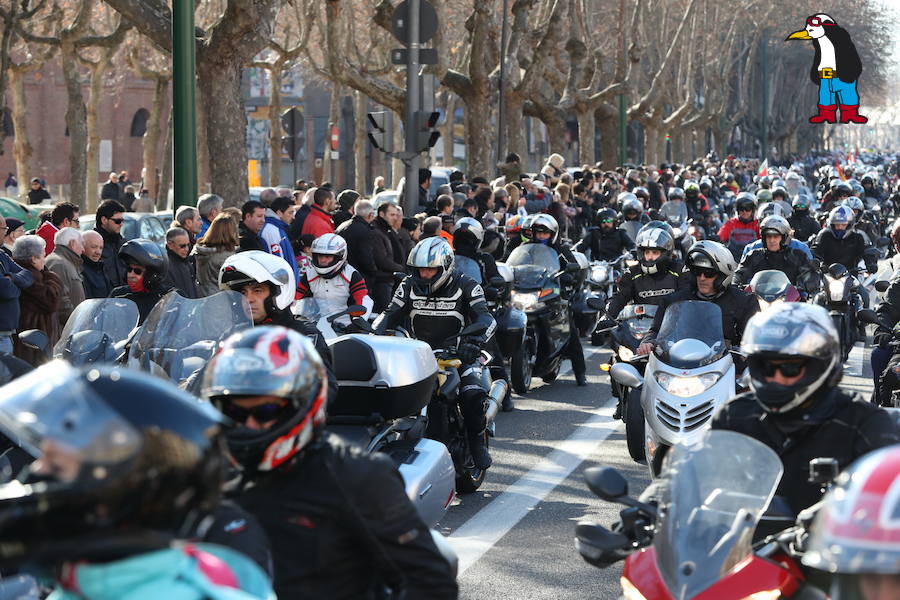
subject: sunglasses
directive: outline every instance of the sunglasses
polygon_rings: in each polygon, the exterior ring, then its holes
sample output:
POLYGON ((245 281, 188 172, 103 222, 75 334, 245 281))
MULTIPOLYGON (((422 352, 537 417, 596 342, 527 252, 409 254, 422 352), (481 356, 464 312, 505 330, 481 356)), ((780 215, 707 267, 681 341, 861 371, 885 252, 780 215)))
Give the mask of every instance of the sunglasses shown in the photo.
POLYGON ((784 377, 796 377, 802 373, 806 366, 806 361, 802 360, 798 361, 774 362, 763 360, 755 360, 755 366, 765 377, 771 377, 775 375, 776 371, 780 371, 784 377))
POLYGON ((145 269, 141 267, 136 267, 130 266, 127 268, 127 272, 132 272, 140 276, 140 275, 144 275, 145 269))
POLYGON ((121 224, 126 220, 123 218, 109 218, 109 220, 116 224, 121 224))
POLYGON ((808 18, 806 22, 809 25, 815 27, 827 25, 834 25, 830 22, 824 21, 818 17, 813 16, 808 18))
POLYGON ((712 279, 716 278, 719 274, 716 270, 712 269, 705 268, 699 267, 691 267, 690 270, 693 275, 698 277, 702 276, 708 279, 712 279))
POLYGON ((257 423, 265 423, 277 420, 282 416, 291 410, 290 404, 269 403, 247 408, 242 407, 230 402, 225 402, 221 409, 222 413, 238 423, 244 423, 252 416, 257 423))
POLYGON ((612 219, 603 219, 599 222, 602 223, 612 223, 615 221, 612 219))

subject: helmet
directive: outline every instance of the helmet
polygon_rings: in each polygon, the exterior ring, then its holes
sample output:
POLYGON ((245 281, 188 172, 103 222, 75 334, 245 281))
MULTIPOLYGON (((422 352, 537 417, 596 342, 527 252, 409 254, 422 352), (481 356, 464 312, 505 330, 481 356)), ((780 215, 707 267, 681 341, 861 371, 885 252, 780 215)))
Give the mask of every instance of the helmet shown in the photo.
POLYGON ((839 177, 833 177, 829 182, 829 189, 833 191, 842 181, 839 177))
POLYGON ((849 197, 853 193, 852 188, 847 182, 843 181, 839 181, 833 188, 833 194, 836 196, 841 195, 849 197))
POLYGON ((678 199, 685 200, 685 192, 682 188, 678 187, 671 187, 668 192, 668 199, 671 200, 678 199))
POLYGON ((652 220, 642 226, 638 233, 654 229, 661 229, 667 232, 674 241, 675 236, 673 228, 666 222, 658 220, 652 220))
POLYGON ((327 378, 322 361, 311 340, 298 332, 281 326, 260 326, 234 334, 225 341, 220 352, 212 359, 205 373, 202 395, 226 415, 230 416, 240 425, 227 433, 228 445, 232 455, 246 470, 269 471, 285 463, 300 452, 315 438, 324 425, 327 399, 327 378), (272 414, 274 425, 265 430, 240 426, 246 416, 234 414, 241 408, 233 405, 231 399, 257 396, 272 396, 289 401, 285 409, 272 414))
POLYGON ((643 214, 644 210, 643 204, 640 201, 634 194, 628 194, 629 198, 626 199, 622 206, 622 212, 626 217, 630 216, 633 218, 638 218, 643 214))
POLYGON ((693 197, 697 196, 700 192, 700 187, 698 183, 694 180, 690 180, 685 183, 684 192, 685 196, 689 196, 693 197))
POLYGON ((834 574, 829 597, 841 600, 857 600, 861 599, 859 575, 888 575, 896 578, 897 565, 900 560, 900 528, 896 519, 900 486, 900 447, 893 445, 869 453, 856 461, 837 478, 836 484, 825 496, 811 528, 807 549, 802 559, 804 565, 834 574))
POLYGON ((789 196, 785 187, 780 186, 773 188, 771 193, 774 201, 779 195, 782 200, 787 200, 789 196))
POLYGON ((555 218, 548 214, 538 213, 532 225, 533 238, 537 231, 548 231, 551 235, 548 242, 550 244, 555 243, 558 237, 559 230, 559 226, 555 218))
POLYGON ((342 271, 347 262, 347 244, 342 236, 332 233, 328 233, 320 236, 314 240, 311 246, 312 260, 312 265, 315 271, 323 277, 330 278, 335 276, 342 271), (328 255, 335 257, 332 263, 326 266, 320 265, 317 256, 328 255))
POLYGON ((719 274, 714 281, 714 289, 720 294, 724 292, 732 282, 737 265, 731 252, 720 243, 708 240, 703 240, 695 243, 689 250, 686 263, 689 268, 699 267, 716 270, 719 274))
POLYGON ((456 228, 453 233, 455 242, 456 239, 473 238, 473 245, 476 249, 480 247, 484 239, 484 228, 479 221, 471 217, 463 217, 456 222, 456 228))
POLYGON ((810 204, 809 200, 807 196, 803 194, 799 194, 794 197, 791 204, 792 208, 796 211, 805 211, 809 210, 810 204))
POLYGON ((843 201, 842 205, 846 206, 854 211, 861 211, 865 210, 865 206, 863 202, 859 197, 855 196, 850 196, 843 201))
POLYGON ((852 192, 854 196, 865 196, 865 190, 861 184, 857 182, 851 183, 852 192))
POLYGON ((749 208, 754 211, 756 210, 756 200, 754 196, 748 192, 740 192, 736 198, 735 203, 736 210, 739 212, 742 208, 749 208))
POLYGON ((618 194, 617 197, 617 205, 622 209, 626 203, 630 200, 637 199, 636 195, 630 192, 625 191, 618 194))
POLYGON ((863 185, 869 184, 874 186, 875 180, 871 174, 867 174, 862 177, 860 183, 863 185))
POLYGON ((149 290, 155 290, 159 288, 167 272, 168 260, 158 244, 148 239, 138 238, 127 242, 119 249, 118 256, 126 265, 135 264, 144 267, 144 286, 149 290))
POLYGON ((538 214, 527 214, 521 222, 521 234, 524 239, 531 239, 532 235, 532 232, 531 228, 534 221, 538 214))
POLYGON ((767 203, 772 202, 773 198, 772 190, 767 189, 759 189, 756 193, 756 197, 759 203, 767 203))
POLYGON ((832 209, 829 214, 827 221, 827 225, 834 231, 835 231, 833 226, 837 224, 848 224, 848 230, 854 220, 854 215, 852 211, 848 206, 841 205, 832 209))
POLYGON ((761 237, 765 238, 767 231, 773 231, 781 236, 780 247, 785 248, 790 243, 792 230, 788 222, 783 216, 777 215, 772 215, 767 217, 761 222, 760 227, 761 237))
POLYGON ((16 481, 0 486, 0 518, 4 522, 0 539, 0 562, 6 569, 24 558, 43 563, 87 559, 95 552, 113 550, 110 544, 152 530, 175 533, 217 505, 225 466, 223 415, 169 383, 147 374, 111 365, 76 368, 62 361, 53 361, 0 388, 0 432, 36 459, 31 471, 41 482, 26 486, 16 481))
POLYGON ((712 181, 709 177, 703 176, 699 183, 699 188, 702 193, 704 188, 711 189, 712 185, 712 181))
POLYGON ((772 413, 785 413, 800 406, 815 392, 824 386, 833 387, 840 381, 841 372, 840 345, 837 332, 827 311, 821 306, 802 303, 783 303, 757 314, 750 319, 743 335, 741 349, 748 358, 750 385, 763 409, 772 413), (804 376, 795 384, 789 386, 767 381, 766 368, 770 359, 807 359, 804 376))
POLYGON ((413 267, 411 278, 414 291, 420 295, 428 296, 440 289, 451 275, 454 264, 454 255, 449 243, 443 238, 438 236, 425 239, 417 243, 409 253, 407 261, 408 266, 413 267), (422 278, 419 273, 418 268, 437 268, 438 272, 433 277, 426 279, 422 278))
POLYGON ((672 257, 674 250, 674 241, 673 236, 664 229, 658 228, 642 228, 639 232, 636 238, 636 246, 639 254, 641 270, 647 274, 652 274, 656 273, 661 269, 665 269, 672 257), (661 256, 654 260, 649 260, 645 259, 642 251, 646 249, 656 249, 662 252, 661 256))
POLYGON ((505 232, 508 236, 511 235, 517 234, 521 231, 522 223, 526 217, 524 217, 518 214, 513 214, 507 218, 505 226, 505 232))
POLYGON ((760 221, 764 219, 765 217, 773 215, 784 216, 784 210, 780 204, 772 202, 768 202, 760 205, 757 210, 756 217, 760 221))
POLYGON ((615 211, 609 208, 603 208, 596 213, 595 218, 595 222, 597 226, 604 222, 611 222, 615 228, 617 221, 617 215, 615 211))
POLYGON ((637 181, 640 180, 640 172, 636 169, 629 169, 626 173, 626 179, 637 181))
POLYGON ((645 200, 649 200, 649 192, 647 188, 642 186, 638 186, 633 189, 633 193, 636 197, 641 198, 645 200))
POLYGON ((280 311, 287 309, 294 301, 296 290, 293 271, 288 263, 283 258, 257 250, 252 250, 235 254, 227 258, 220 269, 219 278, 219 288, 223 290, 232 290, 239 291, 249 283, 270 283, 271 294, 267 301, 267 308, 274 308, 280 311))
POLYGON ((780 187, 780 188, 784 189, 786 186, 784 179, 779 178, 772 181, 772 189, 774 194, 775 189, 780 187))

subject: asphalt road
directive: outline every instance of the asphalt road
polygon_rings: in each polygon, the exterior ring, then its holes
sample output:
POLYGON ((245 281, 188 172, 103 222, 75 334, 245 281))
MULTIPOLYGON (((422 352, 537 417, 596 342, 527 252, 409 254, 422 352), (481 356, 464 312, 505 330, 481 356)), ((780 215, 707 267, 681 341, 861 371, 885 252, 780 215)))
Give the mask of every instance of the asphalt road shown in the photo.
MULTIPOLYGON (((608 525, 618 519, 618 506, 605 503, 592 495, 583 482, 583 470, 595 465, 614 466, 627 477, 632 495, 638 495, 649 482, 647 466, 633 462, 628 455, 621 422, 610 419, 614 408, 607 375, 598 368, 610 351, 585 345, 590 385, 579 389, 569 371, 552 384, 542 384, 537 378, 527 397, 516 396, 516 411, 499 415, 491 450, 494 462, 479 492, 460 497, 457 504, 451 507, 439 526, 460 556, 460 598, 553 599, 618 598, 621 565, 600 571, 584 562, 573 547, 575 523, 586 518, 608 525)), ((872 391, 868 349, 858 343, 846 365, 842 387, 868 395, 872 391)))

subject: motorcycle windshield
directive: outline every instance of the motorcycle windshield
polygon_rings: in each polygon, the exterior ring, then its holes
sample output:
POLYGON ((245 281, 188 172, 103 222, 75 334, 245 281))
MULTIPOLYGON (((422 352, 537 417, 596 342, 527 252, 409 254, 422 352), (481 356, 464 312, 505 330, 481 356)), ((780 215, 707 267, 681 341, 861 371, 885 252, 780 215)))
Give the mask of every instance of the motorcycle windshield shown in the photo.
POLYGON ((726 349, 722 326, 722 310, 714 303, 702 301, 681 301, 671 305, 666 309, 657 338, 656 350, 662 361, 671 366, 683 369, 694 369, 711 363, 721 358, 726 349))
POLYGON ((620 229, 624 230, 629 236, 633 243, 636 240, 638 232, 639 232, 643 225, 640 221, 625 221, 620 225, 620 229))
POLYGON ((545 279, 559 270, 559 258, 555 250, 542 244, 530 243, 521 245, 513 250, 506 262, 513 270, 515 288, 520 289, 536 289, 541 287, 545 279))
POLYGON ((618 319, 626 324, 631 335, 637 339, 641 339, 649 332, 659 306, 653 305, 633 304, 625 306, 618 315, 618 319))
POLYGON ((99 362, 114 362, 120 352, 113 346, 126 339, 139 322, 139 312, 135 302, 122 298, 88 299, 78 305, 69 317, 58 341, 53 349, 53 357, 66 360, 75 365, 81 365, 99 362))
POLYGON ((687 220, 688 214, 686 205, 682 202, 676 202, 668 201, 663 204, 659 210, 659 214, 667 223, 673 227, 681 227, 687 220))
POLYGON ((660 573, 675 600, 686 600, 694 597, 722 578, 730 570, 752 553, 752 538, 757 522, 771 500, 782 475, 783 467, 777 454, 767 446, 745 435, 725 430, 710 430, 705 432, 698 443, 690 446, 678 445, 672 449, 670 466, 663 474, 658 528, 653 544, 660 573))
POLYGON ((168 294, 153 308, 132 346, 129 361, 134 366, 155 373, 160 369, 176 382, 184 381, 192 373, 203 366, 213 356, 219 342, 236 332, 253 326, 250 309, 242 295, 233 291, 223 291, 208 297, 197 299, 187 299, 173 291, 168 294))
POLYGON ((780 297, 786 296, 791 283, 787 276, 784 272, 777 270, 764 270, 755 274, 751 280, 749 285, 754 294, 760 297, 767 302, 771 302, 780 297))
POLYGON ((293 314, 311 322, 317 322, 321 316, 321 310, 315 298, 307 297, 296 301, 292 307, 293 314))
POLYGON ((468 276, 480 284, 482 283, 482 275, 480 266, 478 262, 466 256, 456 255, 455 258, 455 268, 460 272, 468 276))

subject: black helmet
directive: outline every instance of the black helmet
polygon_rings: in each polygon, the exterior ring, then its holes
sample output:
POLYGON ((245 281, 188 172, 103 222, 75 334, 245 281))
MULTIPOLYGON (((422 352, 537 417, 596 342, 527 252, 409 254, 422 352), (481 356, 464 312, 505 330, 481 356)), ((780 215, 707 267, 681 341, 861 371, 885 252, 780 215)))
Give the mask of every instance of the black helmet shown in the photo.
POLYGON ((14 565, 24 558, 44 563, 89 559, 94 552, 115 550, 109 545, 116 540, 156 537, 171 538, 217 505, 226 462, 222 425, 228 421, 209 405, 196 400, 170 383, 140 372, 112 366, 73 367, 62 361, 54 361, 0 388, 0 431, 34 458, 29 479, 0 486, 0 564, 14 565))
POLYGON ((746 192, 740 192, 735 201, 735 209, 738 213, 742 208, 745 209, 749 208, 751 211, 755 212, 756 208, 756 199, 753 194, 746 192))
POLYGON ((144 286, 149 290, 154 291, 159 288, 166 274, 168 261, 160 247, 149 239, 138 238, 127 242, 119 249, 118 256, 126 265, 135 264, 145 268, 144 279, 144 286))
POLYGON ((852 186, 845 181, 841 181, 835 185, 832 191, 834 196, 842 195, 848 197, 852 195, 853 191, 852 186))
POLYGON ((272 427, 262 430, 240 426, 227 432, 228 445, 232 455, 244 468, 253 471, 269 471, 288 462, 316 438, 324 426, 327 395, 327 379, 321 358, 308 338, 293 330, 280 326, 260 326, 234 334, 225 341, 221 350, 212 360, 205 374, 202 395, 228 416, 243 425, 249 417, 246 410, 231 401, 237 397, 273 396, 288 401, 283 407, 268 405, 272 419, 266 419, 253 413, 255 419, 276 421, 272 427))
POLYGON ((597 212, 595 218, 595 222, 598 227, 604 222, 611 222, 614 228, 617 224, 617 213, 613 209, 609 208, 603 208, 597 212))
MULTIPOLYGON (((742 340, 741 350, 747 356, 750 376, 750 385, 763 409, 771 413, 786 413, 802 405, 819 389, 826 389, 836 386, 841 377, 842 367, 839 338, 831 318, 825 309, 817 305, 802 303, 786 303, 775 305, 751 318, 746 327, 742 340), (792 385, 784 385, 766 380, 775 373, 771 370, 771 361, 791 361, 805 365, 802 378, 792 385)), ((783 376, 791 376, 783 371, 783 376)))

